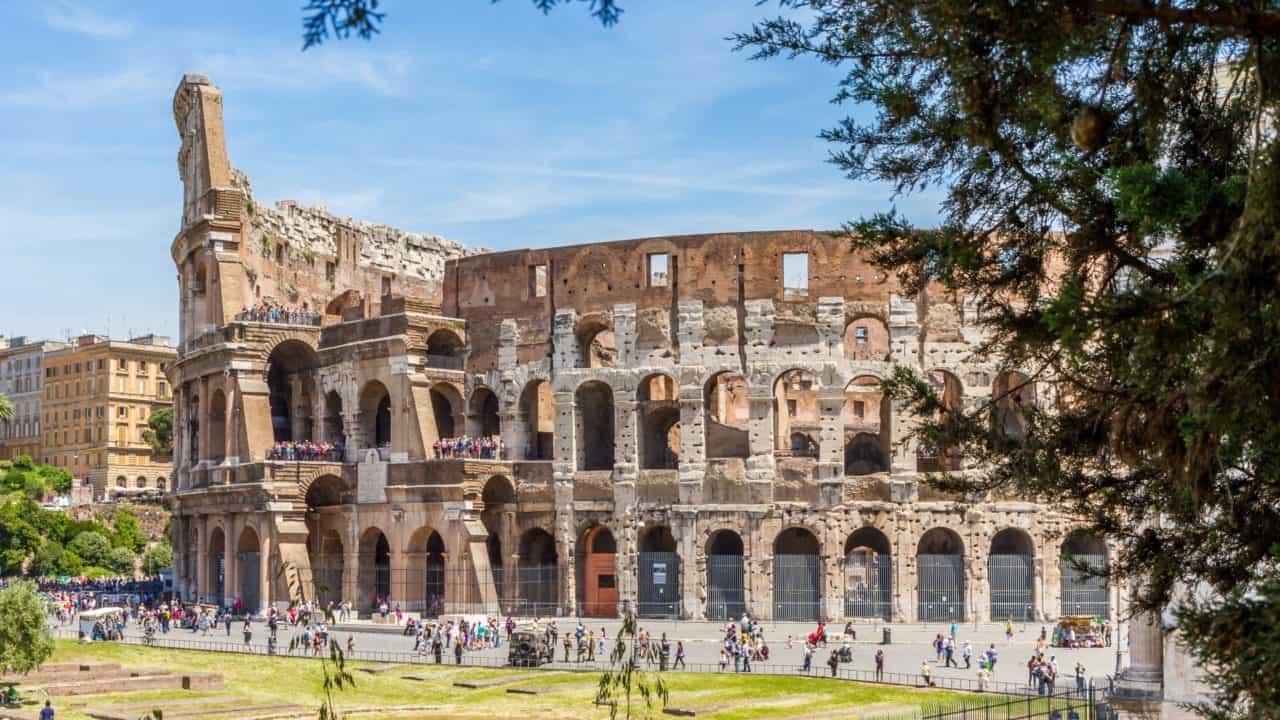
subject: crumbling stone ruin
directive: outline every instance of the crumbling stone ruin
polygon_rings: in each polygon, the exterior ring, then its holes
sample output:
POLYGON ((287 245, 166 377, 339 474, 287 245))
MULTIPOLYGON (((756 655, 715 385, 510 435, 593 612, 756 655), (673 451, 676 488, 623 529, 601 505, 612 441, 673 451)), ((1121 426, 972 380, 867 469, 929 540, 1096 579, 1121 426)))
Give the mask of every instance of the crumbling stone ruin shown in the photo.
POLYGON ((182 350, 176 368, 175 576, 183 597, 260 606, 292 600, 353 601, 361 611, 388 596, 410 612, 613 616, 630 608, 646 616, 776 619, 1003 620, 1085 614, 1117 616, 1119 590, 1082 572, 1068 558, 1105 566, 1108 548, 1054 509, 1019 498, 945 496, 923 481, 930 472, 976 472, 954 449, 923 447, 911 435, 916 418, 882 397, 878 383, 896 363, 913 366, 957 407, 997 400, 1002 433, 1024 432, 1022 406, 1052 400, 1024 375, 974 354, 984 334, 976 302, 934 288, 913 296, 852 251, 847 238, 834 233, 782 231, 651 238, 546 249, 474 254, 450 241, 337 218, 285 202, 270 210, 253 205, 246 180, 229 169, 223 136, 220 92, 202 77, 186 76, 174 97, 185 195, 183 228, 172 246, 182 285, 182 350), (313 313, 266 320, 238 313, 266 299, 313 313), (313 449, 281 460, 281 447, 313 449))

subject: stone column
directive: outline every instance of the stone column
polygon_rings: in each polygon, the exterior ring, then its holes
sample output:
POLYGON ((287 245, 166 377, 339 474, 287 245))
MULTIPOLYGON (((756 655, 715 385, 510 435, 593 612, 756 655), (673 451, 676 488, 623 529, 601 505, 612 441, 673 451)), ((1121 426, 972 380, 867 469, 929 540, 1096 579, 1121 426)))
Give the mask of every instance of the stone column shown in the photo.
POLYGON ((265 612, 271 605, 273 597, 271 577, 270 558, 271 542, 270 533, 264 529, 260 536, 259 562, 258 566, 259 574, 259 610, 265 612))
POLYGON ((223 594, 222 600, 225 605, 234 603, 238 587, 238 564, 235 553, 235 524, 232 517, 224 515, 224 571, 223 594))
POLYGON ((361 412, 357 410, 345 410, 341 413, 346 440, 345 461, 350 462, 357 462, 359 458, 358 451, 366 446, 365 440, 360 431, 361 412))
POLYGON ((209 439, 209 424, 206 420, 210 417, 210 404, 208 382, 206 377, 202 377, 196 380, 198 387, 198 415, 197 419, 198 425, 197 436, 197 462, 202 463, 208 457, 209 439))
POLYGON ((615 395, 615 427, 614 444, 615 448, 613 473, 614 503, 615 510, 633 507, 638 498, 637 487, 639 464, 637 433, 637 403, 630 399, 618 400, 615 395))
POLYGON ((825 507, 831 507, 842 503, 844 479, 844 441, 843 418, 845 399, 843 388, 824 388, 819 391, 818 399, 820 428, 819 435, 819 456, 815 470, 819 491, 819 505, 825 507))
POLYGON ((210 582, 208 574, 210 559, 210 552, 208 534, 208 515, 200 515, 197 522, 198 534, 198 540, 196 550, 196 558, 197 592, 195 598, 198 600, 208 593, 210 582))
POLYGON ((680 504, 686 507, 702 503, 702 485, 706 470, 706 449, 704 399, 700 376, 695 376, 690 383, 682 382, 677 393, 680 411, 679 489, 680 504))
POLYGON ((748 429, 749 455, 745 464, 747 485, 750 501, 754 503, 767 503, 772 501, 774 480, 776 472, 774 457, 773 417, 774 403, 771 388, 751 385, 748 390, 749 410, 748 429))

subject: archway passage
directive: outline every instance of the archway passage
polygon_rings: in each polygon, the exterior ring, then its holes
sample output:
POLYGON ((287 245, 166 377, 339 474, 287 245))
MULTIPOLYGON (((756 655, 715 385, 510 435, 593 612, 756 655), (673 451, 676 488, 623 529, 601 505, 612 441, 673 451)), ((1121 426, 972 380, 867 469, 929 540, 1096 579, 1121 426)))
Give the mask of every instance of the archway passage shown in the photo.
POLYGON ((226 436, 227 398, 222 389, 216 389, 210 398, 209 417, 208 445, 206 452, 208 459, 217 462, 221 462, 226 458, 227 450, 226 436))
POLYGON ((390 546, 385 534, 377 528, 369 528, 360 536, 359 547, 360 579, 359 587, 361 592, 368 593, 368 607, 377 608, 381 601, 389 596, 391 592, 390 546))
POLYGON ((681 564, 676 542, 668 526, 656 526, 647 530, 641 538, 637 560, 638 581, 637 604, 637 615, 641 617, 662 618, 679 618, 681 564))
POLYGON ((479 387, 474 390, 471 397, 469 408, 469 426, 467 434, 473 437, 496 438, 500 436, 501 432, 499 418, 499 402, 497 397, 489 388, 479 387))
MULTIPOLYGON (((446 593, 448 589, 446 579, 446 547, 439 532, 429 527, 420 527, 411 536, 407 551, 407 568, 403 591, 403 608, 419 612, 425 617, 437 617, 446 612, 446 593)), ((490 553, 496 549, 492 546, 487 546, 490 553)))
POLYGON ((1109 568, 1106 544, 1097 537, 1081 533, 1072 533, 1062 545, 1059 566, 1061 577, 1061 615, 1087 615, 1109 619, 1108 579, 1105 574, 1109 568))
POLYGON ((593 324, 586 327, 579 335, 579 339, 581 350, 580 367, 591 368, 608 368, 615 367, 617 354, 615 333, 607 327, 601 324, 593 324))
POLYGON ((311 571, 311 578, 315 593, 307 599, 314 598, 322 607, 326 607, 331 603, 339 603, 343 598, 344 550, 340 534, 332 528, 318 534, 314 534, 309 538, 311 571))
MULTIPOLYGON (((961 469, 961 459, 958 449, 949 447, 934 447, 923 443, 918 446, 916 463, 918 472, 956 471, 961 469)), ((938 396, 947 412, 956 412, 962 408, 963 396, 963 388, 958 379, 951 373, 935 369, 928 374, 928 380, 931 390, 938 396)))
POLYGON ((992 388, 992 397, 995 405, 992 420, 997 431, 1012 440, 1021 441, 1026 439, 1030 426, 1030 411, 1035 405, 1036 385, 1025 374, 1015 371, 1005 371, 997 376, 992 388))
POLYGON ((465 350, 465 344, 459 336, 451 330, 439 329, 432 333, 427 340, 425 363, 430 367, 445 369, 461 370, 463 366, 463 358, 465 350))
POLYGON ((965 619, 963 551, 962 541, 954 531, 944 528, 934 528, 925 533, 921 539, 917 549, 918 620, 922 622, 933 621, 961 622, 965 619))
POLYGON ((263 560, 260 553, 259 538, 257 532, 252 528, 246 526, 241 533, 237 546, 237 568, 239 572, 240 599, 244 608, 250 612, 255 612, 260 606, 261 595, 260 580, 260 564, 263 560))
POLYGON ((729 530, 720 530, 711 537, 706 553, 707 599, 706 615, 708 619, 726 620, 741 617, 745 612, 745 574, 743 541, 736 532, 729 530))
POLYGON ((559 559, 554 539, 550 533, 540 528, 534 528, 525 532, 520 538, 518 550, 519 560, 516 566, 516 576, 512 584, 507 603, 507 614, 522 616, 554 616, 560 605, 558 601, 559 585, 559 559))
POLYGON ((775 449, 796 454, 816 454, 817 444, 812 440, 819 435, 821 430, 818 403, 818 379, 811 371, 800 369, 788 371, 779 376, 774 386, 775 414, 775 449))
POLYGON ((1031 621, 1035 613, 1034 592, 1034 547, 1030 537, 1023 529, 1007 528, 999 532, 993 537, 988 562, 988 571, 991 605, 991 617, 992 621, 1009 620, 1031 621))
POLYGON ((677 468, 680 451, 680 412, 675 381, 670 376, 658 374, 648 377, 640 383, 637 393, 637 405, 641 469, 673 469, 677 468))
POLYGON ((892 566, 889 540, 882 531, 871 527, 863 527, 851 534, 845 544, 845 616, 891 619, 892 611, 892 566))
POLYGON ((597 381, 588 381, 579 386, 575 394, 577 423, 576 431, 578 459, 577 468, 583 471, 613 470, 615 454, 614 431, 614 403, 612 390, 607 384, 597 381))
POLYGON ((226 535, 221 527, 216 527, 210 532, 209 541, 207 576, 210 581, 210 586, 206 601, 221 605, 225 598, 226 566, 226 535))
POLYGON ((311 412, 315 369, 319 363, 317 353, 307 344, 297 340, 287 340, 276 346, 268 357, 267 378, 273 433, 275 442, 301 441, 311 439, 313 430, 311 412))
POLYGON ((845 442, 845 475, 860 475, 889 471, 888 459, 891 453, 891 403, 885 401, 879 379, 873 376, 865 375, 854 378, 845 388, 845 404, 843 418, 845 442))
POLYGON ((335 391, 329 391, 325 397, 325 414, 323 424, 325 441, 345 447, 347 441, 343 416, 343 405, 340 395, 335 391))
POLYGON ((846 358, 853 360, 865 360, 882 361, 887 359, 890 353, 890 336, 887 326, 883 320, 874 316, 860 316, 849 322, 844 335, 844 348, 846 358))
POLYGON ((821 581, 819 543, 816 537, 810 531, 800 528, 788 528, 780 533, 774 542, 774 600, 773 621, 815 621, 821 619, 821 581))
POLYGON ((616 571, 616 542, 610 530, 602 526, 594 526, 583 535, 579 556, 581 560, 579 587, 580 614, 589 617, 617 617, 618 590, 616 571))
POLYGON ((705 414, 706 454, 707 458, 745 458, 749 456, 749 428, 750 411, 748 382, 742 375, 730 372, 721 372, 713 376, 706 385, 704 399, 705 414))
POLYGON ((524 456, 526 460, 552 460, 554 456, 554 442, 555 420, 554 397, 550 383, 544 380, 535 380, 526 385, 521 395, 519 407, 519 419, 524 432, 524 456))
POLYGON ((360 398, 361 423, 366 446, 373 448, 387 448, 391 445, 392 433, 391 397, 385 385, 377 381, 369 381, 361 391, 360 398))

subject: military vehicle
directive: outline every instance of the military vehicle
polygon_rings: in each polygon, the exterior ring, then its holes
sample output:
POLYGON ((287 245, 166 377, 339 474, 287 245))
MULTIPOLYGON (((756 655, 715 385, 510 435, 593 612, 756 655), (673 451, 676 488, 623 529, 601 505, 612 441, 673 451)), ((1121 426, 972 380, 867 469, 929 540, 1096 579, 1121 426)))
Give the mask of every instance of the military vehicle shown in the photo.
POLYGON ((509 643, 508 664, 515 667, 537 667, 543 664, 552 662, 554 658, 554 649, 550 645, 544 628, 535 623, 518 625, 513 631, 509 643))

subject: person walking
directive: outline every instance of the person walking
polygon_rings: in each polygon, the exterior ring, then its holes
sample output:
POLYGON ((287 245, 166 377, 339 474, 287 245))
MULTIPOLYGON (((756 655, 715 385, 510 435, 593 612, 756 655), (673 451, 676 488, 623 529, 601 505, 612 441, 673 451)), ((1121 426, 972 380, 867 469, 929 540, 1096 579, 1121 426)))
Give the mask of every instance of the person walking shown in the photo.
POLYGON ((812 662, 812 648, 807 642, 804 647, 803 656, 803 672, 807 674, 811 672, 812 662))
POLYGON ((883 649, 878 649, 875 655, 875 680, 878 682, 883 682, 885 657, 883 649))
POLYGON ((962 656, 965 662, 965 669, 970 669, 972 660, 973 650, 970 642, 966 639, 962 651, 962 656))
POLYGON ((827 663, 830 669, 831 677, 835 678, 837 676, 839 661, 835 651, 833 649, 830 653, 827 663))
POLYGON ((1075 679, 1075 686, 1077 694, 1083 694, 1085 690, 1085 669, 1081 661, 1077 661, 1074 669, 1075 679))
POLYGON ((921 662, 920 673, 925 687, 933 687, 933 682, 931 678, 931 667, 927 659, 921 662))
POLYGON ((672 670, 677 666, 686 669, 685 660, 685 650, 682 639, 677 641, 675 659, 672 666, 672 670))
MULTIPOLYGON (((460 665, 462 664, 463 650, 463 642, 454 642, 454 652, 456 664, 460 665)), ((567 660, 567 651, 566 653, 566 662, 567 660)))
POLYGON ((945 663, 945 667, 958 667, 958 664, 955 662, 954 657, 955 646, 953 640, 947 639, 944 647, 945 663))
POLYGON ((55 712, 51 705, 51 701, 47 699, 43 707, 40 709, 39 720, 54 720, 55 712))

